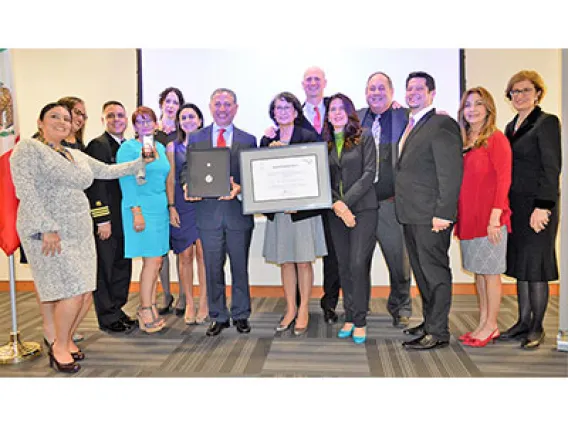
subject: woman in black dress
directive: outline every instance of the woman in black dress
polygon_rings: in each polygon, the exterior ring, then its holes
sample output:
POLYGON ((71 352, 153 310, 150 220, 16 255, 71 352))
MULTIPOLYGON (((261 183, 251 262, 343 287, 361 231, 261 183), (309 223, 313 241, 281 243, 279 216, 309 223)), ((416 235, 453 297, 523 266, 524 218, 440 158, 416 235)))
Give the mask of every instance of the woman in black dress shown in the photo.
MULTIPOLYGON (((166 147, 171 142, 175 141, 178 135, 176 121, 176 117, 181 105, 185 103, 184 97, 180 89, 173 87, 166 87, 159 95, 160 118, 158 122, 158 127, 154 135, 155 141, 159 142, 166 147)), ((160 281, 163 290, 164 304, 159 310, 159 315, 165 315, 170 313, 172 309, 174 298, 171 293, 169 252, 163 256, 160 272, 160 281)), ((183 316, 185 312, 185 294, 182 290, 180 285, 179 297, 174 311, 177 316, 183 316)))
POLYGON ((512 183, 509 194, 510 199, 512 232, 508 240, 506 274, 517 279, 517 288, 519 315, 518 321, 501 336, 502 340, 522 339, 521 347, 527 349, 537 348, 544 339, 543 320, 548 302, 549 291, 548 282, 558 280, 558 272, 555 245, 559 216, 559 177, 561 169, 561 148, 560 123, 556 116, 544 112, 539 106, 546 92, 543 79, 537 72, 524 70, 512 76, 507 85, 505 93, 518 113, 507 126, 505 133, 511 144, 513 156, 512 183))

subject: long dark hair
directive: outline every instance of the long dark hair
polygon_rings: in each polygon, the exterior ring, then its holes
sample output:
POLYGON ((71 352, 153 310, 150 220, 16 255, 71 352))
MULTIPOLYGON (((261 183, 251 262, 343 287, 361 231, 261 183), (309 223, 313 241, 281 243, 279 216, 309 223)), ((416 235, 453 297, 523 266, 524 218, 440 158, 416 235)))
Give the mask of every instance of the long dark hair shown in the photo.
POLYGON ((177 142, 182 144, 185 140, 187 135, 185 131, 181 128, 180 121, 180 117, 182 110, 190 108, 194 110, 199 118, 201 122, 198 128, 199 129, 203 128, 204 119, 202 112, 198 106, 192 103, 187 103, 182 105, 181 105, 177 113, 176 112, 176 117, 175 122, 177 130, 177 142))
POLYGON ((160 121, 161 120, 163 115, 162 110, 163 103, 164 103, 167 96, 170 92, 174 92, 177 96, 179 101, 179 104, 182 105, 185 103, 184 97, 180 89, 179 89, 175 87, 169 87, 165 89, 159 94, 160 121))
POLYGON ((328 149, 331 150, 335 141, 335 134, 334 129, 329 120, 329 111, 332 101, 336 99, 340 99, 344 106, 348 121, 344 129, 344 149, 349 150, 355 145, 359 144, 362 132, 362 128, 353 103, 349 97, 341 93, 337 93, 330 97, 329 101, 326 106, 324 122, 323 135, 324 140, 328 142, 328 149))

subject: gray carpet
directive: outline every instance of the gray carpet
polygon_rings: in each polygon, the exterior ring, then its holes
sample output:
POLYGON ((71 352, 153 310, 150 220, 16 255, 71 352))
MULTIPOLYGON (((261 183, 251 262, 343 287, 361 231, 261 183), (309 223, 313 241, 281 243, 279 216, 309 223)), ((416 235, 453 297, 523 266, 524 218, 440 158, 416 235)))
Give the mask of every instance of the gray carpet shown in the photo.
MULTIPOLYGON (((182 318, 167 315, 167 328, 156 334, 148 335, 135 328, 130 334, 108 334, 99 330, 94 311, 90 311, 79 330, 87 337, 80 345, 87 357, 81 364, 82 370, 74 377, 416 377, 568 377, 568 353, 556 351, 555 345, 558 322, 558 297, 551 297, 545 321, 546 341, 537 351, 520 350, 518 343, 496 343, 483 348, 471 348, 460 344, 456 337, 475 327, 477 318, 476 296, 454 296, 450 318, 451 343, 449 347, 433 351, 407 352, 400 344, 407 339, 400 329, 392 327, 384 299, 372 299, 371 314, 368 320, 368 338, 365 345, 354 345, 350 339, 342 340, 335 338, 341 324, 331 326, 324 323, 318 300, 311 300, 309 329, 307 334, 297 337, 289 331, 278 333, 273 330, 284 310, 284 300, 277 298, 254 298, 252 303, 251 334, 240 335, 233 326, 214 338, 205 336, 206 325, 185 326, 182 318)), ((18 319, 22 340, 42 342, 41 319, 33 293, 18 293, 18 319)), ((0 365, 0 377, 46 377, 63 376, 49 368, 46 354, 37 359, 17 365, 0 365)), ((8 340, 11 324, 9 293, 0 293, 0 345, 8 340)), ((515 296, 506 296, 503 300, 499 321, 500 330, 504 330, 515 321, 517 309, 515 296)), ((413 299, 413 325, 420 321, 420 298, 413 299)), ((133 314, 138 304, 138 294, 132 293, 125 311, 133 314)))

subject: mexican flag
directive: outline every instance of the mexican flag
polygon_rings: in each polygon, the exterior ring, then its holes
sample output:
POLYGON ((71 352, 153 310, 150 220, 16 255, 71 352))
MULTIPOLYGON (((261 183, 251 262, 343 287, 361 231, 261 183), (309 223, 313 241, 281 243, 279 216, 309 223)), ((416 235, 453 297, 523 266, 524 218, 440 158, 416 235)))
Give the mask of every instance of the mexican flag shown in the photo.
POLYGON ((16 217, 18 204, 11 176, 9 159, 12 152, 12 149, 19 139, 19 135, 14 104, 14 98, 13 83, 9 49, 4 49, 0 48, 0 248, 9 256, 19 247, 19 239, 16 229, 16 217))

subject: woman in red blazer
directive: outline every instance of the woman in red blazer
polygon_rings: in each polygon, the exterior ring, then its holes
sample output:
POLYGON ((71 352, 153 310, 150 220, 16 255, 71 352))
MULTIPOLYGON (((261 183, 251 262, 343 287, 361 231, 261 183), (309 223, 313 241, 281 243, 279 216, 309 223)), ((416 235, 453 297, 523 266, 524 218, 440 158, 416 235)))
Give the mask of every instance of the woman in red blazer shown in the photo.
POLYGON ((496 108, 491 94, 484 87, 476 87, 466 91, 461 100, 458 116, 464 143, 464 167, 463 178, 458 205, 458 218, 455 230, 456 235, 460 240, 463 268, 475 274, 475 280, 478 294, 480 313, 479 324, 476 329, 459 337, 465 345, 481 347, 499 336, 497 321, 501 299, 501 276, 506 268, 506 258, 507 236, 511 229, 508 194, 511 182, 512 155, 509 142, 502 132, 496 128, 496 108))

